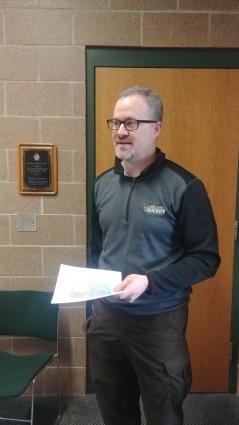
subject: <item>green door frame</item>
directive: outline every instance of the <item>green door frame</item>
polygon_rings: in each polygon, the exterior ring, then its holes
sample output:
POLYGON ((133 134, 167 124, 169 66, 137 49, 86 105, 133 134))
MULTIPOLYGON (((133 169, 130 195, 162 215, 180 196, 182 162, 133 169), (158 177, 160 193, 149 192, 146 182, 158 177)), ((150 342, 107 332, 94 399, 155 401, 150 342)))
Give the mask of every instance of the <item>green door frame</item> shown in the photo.
POLYGON ((231 359, 229 373, 229 392, 236 393, 237 391, 237 381, 238 359, 239 330, 239 310, 238 306, 239 296, 239 231, 238 227, 239 221, 239 168, 238 166, 237 185, 237 199, 236 203, 235 226, 234 256, 233 278, 232 299, 232 303, 231 326, 231 359))
MULTIPOLYGON (((239 68, 239 49, 185 48, 144 48, 138 47, 134 48, 124 47, 86 47, 86 129, 87 151, 87 216, 91 217, 91 199, 95 176, 95 71, 97 67, 162 68, 194 68, 235 69, 239 68)), ((233 288, 231 331, 232 355, 232 360, 230 366, 228 392, 236 392, 237 384, 238 339, 239 331, 239 314, 238 310, 239 300, 239 275, 238 266, 239 262, 238 241, 235 245, 233 288)), ((89 243, 91 236, 91 224, 89 218, 87 221, 87 266, 91 267, 89 252, 89 243)), ((89 368, 87 367, 86 392, 93 392, 89 368)), ((91 308, 92 304, 88 301, 87 306, 87 316, 91 315, 91 308)), ((237 203, 237 218, 239 208, 237 203)), ((88 356, 86 366, 88 365, 88 356)))

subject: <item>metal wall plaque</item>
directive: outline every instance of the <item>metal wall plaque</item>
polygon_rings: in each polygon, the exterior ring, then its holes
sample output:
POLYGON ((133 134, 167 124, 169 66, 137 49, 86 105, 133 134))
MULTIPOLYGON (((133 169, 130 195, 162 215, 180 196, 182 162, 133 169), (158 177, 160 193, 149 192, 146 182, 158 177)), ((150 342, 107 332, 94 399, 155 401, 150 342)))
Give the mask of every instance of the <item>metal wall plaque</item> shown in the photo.
POLYGON ((43 144, 19 144, 19 191, 21 194, 36 195, 53 195, 57 193, 57 150, 55 145, 43 144))

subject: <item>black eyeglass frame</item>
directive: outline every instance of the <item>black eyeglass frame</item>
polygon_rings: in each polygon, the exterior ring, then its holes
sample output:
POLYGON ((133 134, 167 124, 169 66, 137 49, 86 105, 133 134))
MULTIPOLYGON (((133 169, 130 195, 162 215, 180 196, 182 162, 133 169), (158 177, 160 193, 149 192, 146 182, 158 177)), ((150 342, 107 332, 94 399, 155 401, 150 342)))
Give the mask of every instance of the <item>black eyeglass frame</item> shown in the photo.
POLYGON ((112 119, 107 119, 107 123, 109 130, 114 131, 118 131, 121 125, 122 124, 123 124, 126 130, 129 131, 134 131, 138 129, 140 123, 155 123, 159 121, 153 120, 146 120, 130 119, 123 121, 116 119, 110 118, 112 119), (127 121, 135 122, 135 125, 136 127, 132 129, 127 128, 127 121), (114 123, 117 124, 117 128, 111 128, 110 125, 114 123))

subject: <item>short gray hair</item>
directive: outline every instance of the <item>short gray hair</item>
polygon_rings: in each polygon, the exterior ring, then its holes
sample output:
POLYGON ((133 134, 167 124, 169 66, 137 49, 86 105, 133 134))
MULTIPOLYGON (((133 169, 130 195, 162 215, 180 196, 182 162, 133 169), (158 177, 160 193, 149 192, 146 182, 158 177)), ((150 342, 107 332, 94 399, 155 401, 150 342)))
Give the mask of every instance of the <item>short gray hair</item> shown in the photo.
POLYGON ((145 100, 148 106, 152 112, 153 113, 153 117, 152 118, 158 121, 162 121, 163 117, 163 104, 161 99, 159 95, 152 90, 146 87, 140 86, 133 86, 135 87, 128 88, 122 91, 119 95, 117 99, 118 100, 121 98, 127 97, 133 95, 138 95, 142 96, 145 100))

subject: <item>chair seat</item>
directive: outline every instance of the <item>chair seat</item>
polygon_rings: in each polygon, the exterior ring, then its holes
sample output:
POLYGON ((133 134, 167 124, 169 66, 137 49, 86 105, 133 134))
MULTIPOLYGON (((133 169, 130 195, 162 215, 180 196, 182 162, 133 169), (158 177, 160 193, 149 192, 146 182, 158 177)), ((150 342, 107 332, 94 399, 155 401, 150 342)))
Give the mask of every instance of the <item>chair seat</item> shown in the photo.
POLYGON ((32 380, 38 373, 42 369, 44 368, 49 361, 53 358, 55 354, 51 352, 47 352, 30 355, 17 355, 4 352, 0 352, 0 397, 15 397, 20 395, 25 391, 32 380))

